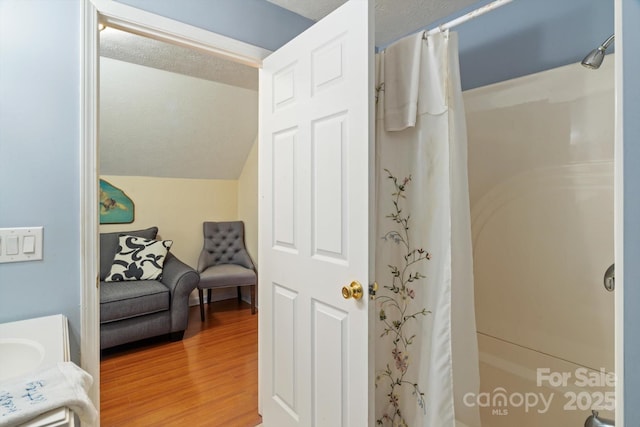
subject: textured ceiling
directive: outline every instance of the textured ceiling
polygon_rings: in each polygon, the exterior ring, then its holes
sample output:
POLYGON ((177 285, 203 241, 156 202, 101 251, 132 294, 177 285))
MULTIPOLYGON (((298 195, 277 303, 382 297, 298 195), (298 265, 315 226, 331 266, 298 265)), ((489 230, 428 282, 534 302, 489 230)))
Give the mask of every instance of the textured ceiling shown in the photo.
MULTIPOLYGON (((209 80, 249 89, 257 90, 258 82, 258 73, 256 69, 193 50, 161 42, 111 28, 107 28, 100 33, 100 52, 102 56, 209 80)), ((425 27, 475 3, 478 0, 375 0, 375 46, 385 46, 402 37, 425 27)), ((266 0, 272 3, 310 19, 318 21, 344 3, 346 0, 266 0)))
MULTIPOLYGON (((102 56, 123 61, 173 72, 254 90, 258 89, 258 73, 256 69, 193 50, 139 36, 107 27, 100 35, 100 52, 102 56)), ((377 46, 385 46, 402 37, 425 27, 475 3, 478 0, 375 0, 375 42, 377 46)), ((266 0, 272 3, 310 19, 318 21, 347 0, 266 0)))
POLYGON ((238 87, 102 57, 100 67, 100 171, 105 175, 140 176, 205 179, 236 179, 240 176, 248 154, 256 139, 258 128, 258 91, 238 87))
MULTIPOLYGON (((404 36, 424 28, 437 21, 447 17, 477 2, 479 0, 375 0, 375 46, 385 46, 404 36)), ((346 0, 266 0, 310 19, 317 21, 341 5, 346 0)))
POLYGON ((100 166, 102 175, 110 175, 213 179, 237 179, 245 163, 246 157, 256 139, 258 113, 257 108, 258 70, 253 68, 207 54, 106 27, 100 34, 101 75, 100 138, 100 166))
POLYGON ((248 89, 258 90, 258 73, 257 69, 194 50, 158 41, 126 32, 111 28, 107 28, 100 32, 100 56, 168 71, 248 89))
MULTIPOLYGON (((126 84, 114 82, 111 90, 104 87, 103 100, 113 98, 123 87, 128 87, 121 99, 103 106, 101 162, 104 174, 236 179, 241 171, 245 157, 254 141, 257 130, 257 93, 254 93, 256 106, 248 105, 235 110, 228 106, 241 104, 238 96, 233 95, 233 86, 237 90, 258 91, 258 73, 256 69, 193 50, 108 28, 100 33, 100 53, 103 57, 141 66, 177 74, 179 80, 182 75, 229 85, 230 91, 220 91, 210 105, 207 117, 193 123, 194 114, 185 113, 181 116, 176 112, 163 116, 163 112, 153 110, 173 101, 153 98, 154 102, 143 103, 151 99, 149 95, 130 96, 134 91, 146 86, 148 77, 136 82, 137 76, 122 77, 126 84), (191 153, 209 153, 207 162, 200 162, 201 158, 191 153), (188 133, 184 135, 175 133, 176 120, 182 124, 178 128, 188 133), (139 158, 150 160, 143 169, 140 164, 139 158), (142 120, 149 117, 158 117, 155 121, 142 120), (177 160, 178 154, 189 154, 177 160)), ((383 47, 406 35, 429 26, 477 2, 477 0, 375 0, 375 46, 383 47)), ((310 19, 317 21, 341 5, 346 0, 267 0, 270 2, 310 19)), ((166 92, 166 84, 172 84, 175 79, 157 86, 154 94, 166 92)), ((249 100, 253 95, 242 93, 249 100)), ((192 104, 185 99, 183 105, 192 104)))

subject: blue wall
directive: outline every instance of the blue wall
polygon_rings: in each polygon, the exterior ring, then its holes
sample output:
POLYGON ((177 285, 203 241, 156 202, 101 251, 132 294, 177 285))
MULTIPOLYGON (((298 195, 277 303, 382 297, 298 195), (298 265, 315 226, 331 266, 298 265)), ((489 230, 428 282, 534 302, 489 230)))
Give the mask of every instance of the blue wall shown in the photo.
POLYGON ((622 43, 623 72, 623 110, 624 196, 623 220, 624 228, 624 355, 625 422, 626 426, 640 426, 640 370, 639 366, 640 356, 640 311, 638 307, 640 300, 640 240, 640 167, 640 82, 640 29, 640 0, 622 0, 622 33, 617 41, 622 43))
MULTIPOLYGON (((614 2, 609 0, 515 0, 513 2, 459 26, 454 29, 459 35, 460 68, 463 90, 477 87, 581 61, 590 51, 599 45, 614 32, 614 2)), ((476 4, 467 11, 490 2, 485 0, 476 4)), ((451 19, 450 17, 429 26, 432 28, 451 19)), ((615 43, 606 52, 614 52, 615 43)))
POLYGON ((163 16, 199 27, 254 45, 270 50, 275 50, 312 25, 315 22, 268 2, 264 0, 174 0, 117 0, 117 1, 163 16))
POLYGON ((0 0, 0 227, 44 226, 43 261, 0 264, 0 322, 4 322, 60 313, 65 314, 70 322, 73 361, 79 362, 80 310, 80 230, 79 189, 80 167, 79 155, 80 139, 80 75, 81 5, 80 1, 20 0, 0 0))

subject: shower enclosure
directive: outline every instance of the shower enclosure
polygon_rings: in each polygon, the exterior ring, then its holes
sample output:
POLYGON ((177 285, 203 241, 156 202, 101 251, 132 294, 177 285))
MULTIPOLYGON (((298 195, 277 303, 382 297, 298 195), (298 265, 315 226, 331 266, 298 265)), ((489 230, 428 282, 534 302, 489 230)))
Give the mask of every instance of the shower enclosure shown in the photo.
POLYGON ((551 425, 582 426, 593 408, 603 417, 614 418, 614 294, 603 287, 603 274, 614 261, 613 237, 614 58, 607 58, 597 72, 574 64, 464 92, 469 144, 469 173, 477 326, 480 360, 481 394, 469 397, 468 404, 479 405, 484 427, 551 425))

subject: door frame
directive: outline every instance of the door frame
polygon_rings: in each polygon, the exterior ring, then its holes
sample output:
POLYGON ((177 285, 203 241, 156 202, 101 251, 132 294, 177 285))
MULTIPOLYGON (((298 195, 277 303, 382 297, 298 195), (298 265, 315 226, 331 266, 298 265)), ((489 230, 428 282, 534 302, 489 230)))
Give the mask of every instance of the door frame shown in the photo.
POLYGON ((614 32, 617 40, 614 75, 615 110, 614 117, 615 124, 614 147, 614 261, 616 268, 615 293, 614 300, 614 319, 615 351, 614 355, 615 361, 615 425, 625 426, 624 379, 625 370, 624 323, 624 210, 624 172, 623 167, 624 163, 623 106, 624 91, 623 84, 623 70, 624 52, 621 44, 623 33, 622 4, 623 0, 614 0, 614 32))
POLYGON ((92 375, 94 381, 89 394, 99 411, 100 405, 100 342, 99 319, 99 213, 98 209, 99 191, 98 135, 99 113, 99 23, 103 23, 111 27, 161 41, 201 51, 259 69, 263 60, 271 51, 218 34, 110 0, 83 0, 81 13, 83 21, 81 44, 82 78, 80 100, 81 109, 80 150, 80 241, 81 263, 80 269, 81 297, 81 333, 80 348, 82 368, 92 375))

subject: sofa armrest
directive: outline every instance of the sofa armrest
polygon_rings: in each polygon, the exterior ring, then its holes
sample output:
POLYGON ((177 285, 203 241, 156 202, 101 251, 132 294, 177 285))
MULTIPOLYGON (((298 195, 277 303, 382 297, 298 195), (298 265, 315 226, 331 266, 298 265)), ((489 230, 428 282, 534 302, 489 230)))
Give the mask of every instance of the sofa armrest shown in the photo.
POLYGON ((164 264, 161 282, 170 289, 171 299, 171 332, 176 332, 185 330, 188 322, 189 300, 190 294, 196 287, 200 279, 199 274, 192 268, 180 260, 169 252, 164 264))

